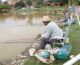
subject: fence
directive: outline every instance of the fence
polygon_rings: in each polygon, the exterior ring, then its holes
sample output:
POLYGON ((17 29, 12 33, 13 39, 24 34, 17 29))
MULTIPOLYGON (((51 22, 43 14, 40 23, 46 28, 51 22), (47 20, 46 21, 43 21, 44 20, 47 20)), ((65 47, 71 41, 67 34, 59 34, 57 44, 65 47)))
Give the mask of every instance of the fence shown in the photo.
POLYGON ((63 64, 64 65, 80 65, 80 54, 78 54, 78 55, 74 57, 70 60, 63 64))
POLYGON ((80 60, 74 64, 72 65, 80 65, 80 60))

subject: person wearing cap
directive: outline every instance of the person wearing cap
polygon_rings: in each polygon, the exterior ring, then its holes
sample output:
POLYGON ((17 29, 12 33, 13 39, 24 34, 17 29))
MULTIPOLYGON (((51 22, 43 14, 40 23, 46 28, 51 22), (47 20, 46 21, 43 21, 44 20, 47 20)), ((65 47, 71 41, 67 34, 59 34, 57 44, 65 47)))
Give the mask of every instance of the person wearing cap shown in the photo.
POLYGON ((45 30, 43 34, 40 34, 37 36, 41 38, 40 45, 40 49, 44 49, 46 44, 49 43, 47 44, 52 44, 50 43, 54 42, 54 38, 57 37, 63 38, 63 33, 62 29, 55 23, 50 21, 52 20, 48 17, 50 16, 43 16, 42 21, 45 26, 46 26, 45 30))

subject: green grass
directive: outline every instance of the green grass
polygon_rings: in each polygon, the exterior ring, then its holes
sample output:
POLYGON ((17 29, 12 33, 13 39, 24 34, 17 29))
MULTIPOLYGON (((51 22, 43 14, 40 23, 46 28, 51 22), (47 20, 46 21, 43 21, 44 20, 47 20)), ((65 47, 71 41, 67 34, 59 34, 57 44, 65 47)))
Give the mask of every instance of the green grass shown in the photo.
POLYGON ((27 12, 31 10, 24 10, 20 9, 18 10, 13 10, 10 12, 27 12))
MULTIPOLYGON (((80 26, 77 24, 72 24, 71 27, 71 29, 69 37, 70 38, 70 42, 72 45, 72 49, 71 54, 74 55, 78 55, 76 54, 80 53, 80 26)), ((34 57, 30 57, 27 62, 26 60, 24 63, 24 65, 48 65, 46 64, 45 64, 41 62, 40 62, 34 57)), ((61 65, 67 61, 68 60, 57 60, 55 61, 51 64, 47 64, 50 65, 61 65)))
POLYGON ((67 8, 63 6, 64 7, 41 7, 38 9, 43 10, 48 10, 46 9, 51 10, 61 10, 67 8))
POLYGON ((67 7, 62 6, 64 7, 42 7, 33 9, 27 10, 23 9, 15 10, 10 11, 12 12, 22 12, 35 11, 40 11, 45 10, 43 11, 48 10, 63 10, 67 7))
POLYGON ((73 49, 72 47, 72 52, 71 53, 75 55, 79 53, 80 51, 80 26, 78 25, 72 25, 71 28, 70 37, 70 41, 72 45, 73 49))

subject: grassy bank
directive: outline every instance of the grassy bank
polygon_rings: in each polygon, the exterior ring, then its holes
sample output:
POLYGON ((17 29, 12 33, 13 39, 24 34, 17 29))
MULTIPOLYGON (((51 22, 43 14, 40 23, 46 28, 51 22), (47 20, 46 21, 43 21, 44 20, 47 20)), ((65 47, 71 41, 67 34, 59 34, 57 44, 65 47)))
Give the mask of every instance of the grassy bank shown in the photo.
MULTIPOLYGON (((72 24, 71 27, 70 36, 69 34, 70 42, 71 43, 73 48, 72 49, 71 54, 74 55, 78 55, 76 54, 80 53, 80 26, 77 25, 79 24, 72 24)), ((26 61, 25 60, 24 65, 48 65, 41 62, 39 62, 35 57, 31 57, 26 61)), ((68 60, 57 60, 51 64, 47 64, 50 65, 61 65, 67 61, 68 60)))
POLYGON ((35 11, 40 11, 45 10, 43 11, 50 10, 63 10, 67 7, 40 7, 40 8, 28 9, 23 9, 13 10, 10 12, 22 12, 35 11))

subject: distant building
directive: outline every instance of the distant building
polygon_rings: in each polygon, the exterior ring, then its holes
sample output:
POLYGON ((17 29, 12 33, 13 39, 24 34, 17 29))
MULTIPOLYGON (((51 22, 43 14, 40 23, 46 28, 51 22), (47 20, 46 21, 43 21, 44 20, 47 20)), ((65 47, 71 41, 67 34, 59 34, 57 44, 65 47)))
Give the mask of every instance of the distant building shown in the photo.
POLYGON ((8 4, 13 4, 13 5, 20 0, 8 0, 8 4))

